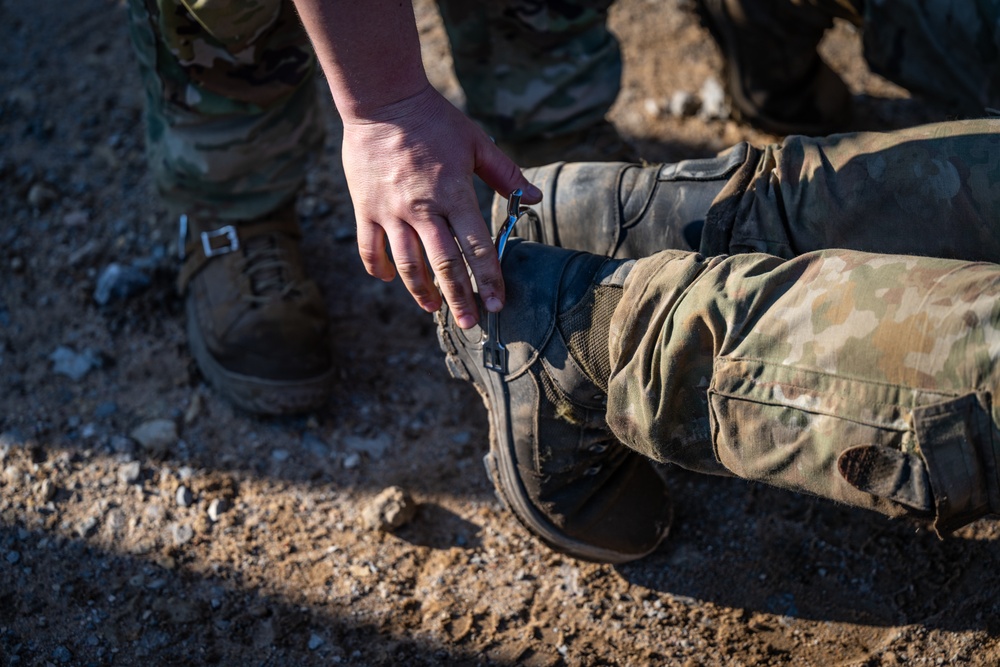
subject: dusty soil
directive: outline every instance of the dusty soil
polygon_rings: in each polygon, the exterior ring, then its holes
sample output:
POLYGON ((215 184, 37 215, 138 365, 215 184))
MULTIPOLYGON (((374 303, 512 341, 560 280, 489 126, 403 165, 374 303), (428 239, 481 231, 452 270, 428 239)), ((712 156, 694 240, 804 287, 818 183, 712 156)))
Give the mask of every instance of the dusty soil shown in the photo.
MULTIPOLYGON (((0 2, 0 212, 0 665, 381 665, 386 664, 619 665, 994 665, 1000 663, 1000 523, 983 520, 942 542, 923 527, 748 483, 670 471, 677 517, 670 540, 644 561, 621 567, 588 564, 555 554, 532 540, 498 504, 480 463, 487 446, 486 412, 471 387, 448 378, 429 318, 412 304, 398 283, 386 285, 365 275, 353 245, 351 207, 340 168, 337 116, 329 109, 330 139, 302 202, 307 258, 333 309, 340 383, 325 409, 297 419, 261 419, 236 412, 206 388, 186 349, 181 305, 173 290, 172 225, 150 191, 142 153, 141 94, 121 3, 110 0, 0 2), (361 519, 375 496, 392 484, 406 489, 420 505, 415 518, 392 534, 370 530, 361 519), (92 298, 99 278, 111 262, 137 267, 150 282, 100 307, 92 298), (163 441, 140 446, 129 434, 150 420, 169 420, 163 441), (57 372, 58 350, 85 374, 72 377, 57 372)), ((772 140, 730 120, 675 117, 661 111, 674 90, 697 92, 707 79, 720 76, 720 55, 690 13, 675 1, 621 0, 611 18, 626 50, 625 87, 611 117, 652 161, 706 155, 741 139, 772 140)), ((890 127, 942 116, 865 70, 857 35, 840 25, 823 48, 860 98, 860 127, 890 127)), ((417 0, 433 80, 458 100, 443 38, 430 2, 417 0)))

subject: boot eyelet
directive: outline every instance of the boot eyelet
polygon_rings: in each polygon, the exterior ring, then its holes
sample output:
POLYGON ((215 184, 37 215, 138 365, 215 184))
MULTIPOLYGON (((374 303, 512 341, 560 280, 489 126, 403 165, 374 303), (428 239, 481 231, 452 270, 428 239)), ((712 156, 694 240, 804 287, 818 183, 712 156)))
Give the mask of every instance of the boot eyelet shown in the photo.
POLYGON ((601 465, 597 465, 591 467, 586 470, 584 474, 587 476, 594 476, 598 474, 601 470, 602 466, 601 465))
POLYGON ((602 454, 608 449, 608 445, 605 443, 599 443, 592 445, 588 448, 590 452, 597 454, 602 454))

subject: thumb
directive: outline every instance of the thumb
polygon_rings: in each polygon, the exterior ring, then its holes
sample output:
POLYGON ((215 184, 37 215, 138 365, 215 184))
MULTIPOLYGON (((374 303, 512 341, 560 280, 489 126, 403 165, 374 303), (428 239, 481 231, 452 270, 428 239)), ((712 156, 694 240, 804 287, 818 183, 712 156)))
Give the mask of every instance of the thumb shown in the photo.
POLYGON ((522 173, 520 168, 483 134, 482 140, 476 148, 476 163, 474 171, 486 184, 503 197, 507 198, 511 192, 517 189, 522 189, 522 201, 527 204, 534 204, 540 202, 542 198, 542 192, 527 180, 522 173))

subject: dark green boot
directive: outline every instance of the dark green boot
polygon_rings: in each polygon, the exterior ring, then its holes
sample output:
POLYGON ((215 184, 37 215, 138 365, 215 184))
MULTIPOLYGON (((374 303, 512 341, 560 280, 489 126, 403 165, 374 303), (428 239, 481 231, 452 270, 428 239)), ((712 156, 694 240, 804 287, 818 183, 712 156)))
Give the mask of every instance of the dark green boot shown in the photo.
POLYGON ((484 360, 485 331, 478 327, 462 331, 445 305, 438 314, 439 338, 452 376, 473 382, 488 408, 491 430, 487 469, 502 500, 528 530, 556 550, 586 560, 617 563, 638 559, 654 550, 667 534, 673 516, 665 484, 648 459, 621 445, 605 425, 606 389, 610 371, 608 336, 611 316, 622 294, 622 285, 632 263, 512 239, 503 257, 507 301, 498 319, 499 342, 505 347, 500 369, 488 369, 484 360))
MULTIPOLYGON (((527 240, 618 258, 641 258, 666 249, 699 250, 704 226, 711 206, 737 173, 753 172, 759 152, 744 143, 730 149, 713 158, 686 160, 676 163, 645 166, 639 164, 594 162, 574 163, 561 162, 524 171, 525 177, 543 191, 543 201, 529 207, 516 228, 517 235, 527 240)), ((495 233, 507 218, 506 199, 496 196, 492 208, 492 224, 495 233)))
POLYGON ((843 18, 857 25, 861 24, 860 0, 816 0, 806 3, 793 0, 699 0, 699 10, 704 23, 721 49, 725 63, 725 80, 735 117, 778 135, 798 134, 820 136, 845 130, 852 117, 852 97, 844 82, 819 56, 817 46, 835 17, 843 18))

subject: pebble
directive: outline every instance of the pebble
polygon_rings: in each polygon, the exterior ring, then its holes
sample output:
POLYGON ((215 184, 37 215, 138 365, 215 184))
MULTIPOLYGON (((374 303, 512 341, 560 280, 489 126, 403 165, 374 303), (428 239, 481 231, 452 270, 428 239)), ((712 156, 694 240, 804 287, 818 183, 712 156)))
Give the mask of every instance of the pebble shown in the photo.
POLYGON ((308 641, 308 648, 311 652, 316 650, 325 644, 325 640, 317 634, 312 633, 308 641))
POLYGON ((117 403, 110 401, 106 401, 99 404, 94 411, 94 418, 100 420, 110 417, 117 413, 119 409, 117 403))
POLYGON ((30 189, 28 195, 28 202, 33 208, 42 209, 56 200, 58 197, 57 193, 40 183, 35 183, 30 189))
POLYGON ((167 453, 172 445, 176 444, 178 437, 176 424, 170 419, 155 419, 141 424, 130 433, 131 438, 137 442, 144 451, 161 456, 167 453))
POLYGON ((51 479, 44 479, 39 486, 39 497, 43 503, 51 501, 55 497, 57 489, 56 486, 51 479))
POLYGON ((726 103, 724 89, 715 77, 709 77, 702 86, 699 92, 701 103, 700 117, 704 119, 718 119, 727 118, 729 114, 726 103))
POLYGON ((59 645, 52 651, 51 655, 52 659, 59 663, 65 664, 70 662, 72 659, 72 654, 66 646, 59 645))
POLYGON ((385 433, 372 438, 368 438, 357 436, 346 436, 343 441, 344 445, 349 449, 353 451, 367 454, 372 460, 379 460, 384 456, 392 444, 391 436, 385 433))
POLYGON ((343 467, 346 469, 352 469, 357 467, 360 465, 361 459, 360 455, 356 453, 352 453, 344 458, 343 463, 343 467))
POLYGON ((21 557, 20 553, 16 551, 11 551, 7 553, 5 558, 8 563, 13 565, 18 563, 20 561, 21 557))
POLYGON ((126 485, 133 484, 139 480, 141 473, 141 464, 137 461, 133 461, 122 465, 118 470, 118 479, 126 485))
POLYGON ((115 263, 111 263, 104 270, 98 279, 93 298, 100 305, 106 305, 113 300, 123 300, 147 288, 151 283, 149 276, 136 268, 115 263))
POLYGON ((172 537, 175 545, 179 546, 188 543, 194 536, 194 530, 189 524, 174 524, 171 528, 172 537))
POLYGON ((193 502, 193 495, 190 489, 183 485, 178 487, 175 498, 177 505, 183 508, 186 508, 191 506, 193 502))
POLYGON ((203 402, 202 396, 198 393, 194 393, 191 398, 190 402, 184 414, 184 423, 188 425, 192 424, 198 417, 201 414, 203 402))
POLYGON ((397 486, 392 486, 384 490, 367 505, 362 512, 362 517, 365 527, 371 530, 388 531, 400 528, 413 518, 416 512, 417 504, 407 491, 397 486))
POLYGON ((70 378, 75 381, 79 381, 89 373, 92 369, 101 367, 102 363, 99 355, 91 349, 87 349, 82 352, 78 353, 65 346, 61 346, 48 356, 53 363, 53 372, 70 378))
POLYGON ((271 458, 278 462, 283 462, 289 459, 289 452, 284 449, 276 449, 271 452, 271 458))
POLYGON ((228 504, 226 500, 221 498, 215 498, 210 503, 208 509, 208 514, 210 521, 217 522, 221 516, 228 508, 228 504))
POLYGON ((694 116, 699 110, 701 104, 698 98, 690 93, 685 91, 675 91, 671 97, 668 105, 669 113, 674 116, 681 117, 687 117, 694 116))
POLYGON ((76 210, 68 213, 63 216, 63 224, 70 227, 82 227, 87 225, 90 220, 90 216, 88 212, 83 210, 76 210))
POLYGON ((306 432, 302 437, 302 445, 303 449, 318 457, 324 458, 329 455, 329 448, 326 442, 314 434, 306 432))

